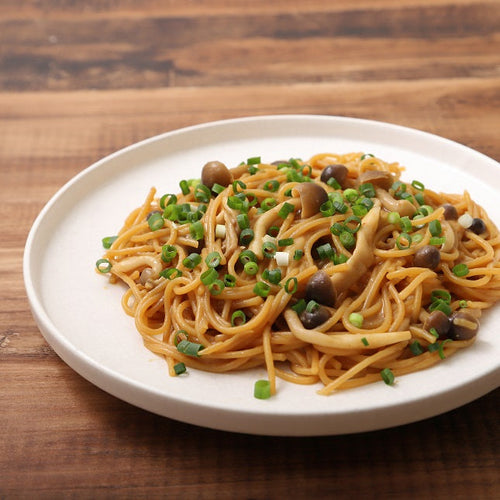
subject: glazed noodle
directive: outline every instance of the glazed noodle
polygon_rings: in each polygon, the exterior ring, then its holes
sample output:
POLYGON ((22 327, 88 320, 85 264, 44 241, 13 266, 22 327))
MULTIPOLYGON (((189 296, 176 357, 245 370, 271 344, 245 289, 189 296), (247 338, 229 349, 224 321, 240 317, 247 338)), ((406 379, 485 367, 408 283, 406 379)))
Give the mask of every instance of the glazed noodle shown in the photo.
POLYGON ((395 377, 429 367, 474 343, 482 310, 491 307, 500 297, 500 235, 487 213, 467 195, 437 194, 416 181, 404 183, 399 179, 404 168, 364 153, 341 154, 319 154, 305 162, 294 159, 265 164, 255 157, 230 170, 220 162, 210 162, 202 168, 201 181, 180 181, 181 193, 158 196, 152 188, 143 204, 129 215, 117 236, 104 241, 109 248, 97 264, 98 271, 108 274, 112 283, 121 281, 128 287, 121 302, 126 313, 135 318, 135 324, 147 348, 165 358, 172 377, 189 367, 214 372, 230 372, 258 367, 267 368, 269 394, 275 394, 277 378, 300 384, 321 383, 320 395, 381 380, 391 385, 395 377))

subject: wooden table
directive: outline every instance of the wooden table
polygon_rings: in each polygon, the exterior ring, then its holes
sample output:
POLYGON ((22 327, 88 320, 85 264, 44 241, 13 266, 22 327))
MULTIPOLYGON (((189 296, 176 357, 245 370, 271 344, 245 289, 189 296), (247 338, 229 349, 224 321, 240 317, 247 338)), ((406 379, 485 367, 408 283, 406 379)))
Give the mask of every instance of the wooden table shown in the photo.
POLYGON ((1 198, 0 379, 1 414, 0 461, 0 498, 66 497, 275 498, 325 497, 348 498, 498 498, 500 494, 499 466, 498 389, 476 401, 432 419, 393 429, 347 436, 312 438, 255 437, 200 428, 163 418, 124 403, 93 386, 62 362, 43 339, 30 313, 22 282, 22 253, 28 231, 39 210, 64 183, 102 156, 149 136, 188 125, 225 118, 286 113, 341 115, 387 121, 436 133, 500 159, 499 125, 500 83, 500 3, 495 0, 432 0, 290 1, 168 0, 63 2, 2 0, 0 7, 0 187, 1 198))

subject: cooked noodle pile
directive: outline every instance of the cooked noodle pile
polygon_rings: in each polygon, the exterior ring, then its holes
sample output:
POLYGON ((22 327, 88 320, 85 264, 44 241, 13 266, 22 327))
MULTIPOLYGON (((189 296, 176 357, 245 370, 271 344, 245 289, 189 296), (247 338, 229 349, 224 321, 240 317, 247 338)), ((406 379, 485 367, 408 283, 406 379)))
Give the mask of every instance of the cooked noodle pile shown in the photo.
POLYGON ((426 189, 419 181, 401 182, 402 167, 365 154, 319 154, 305 162, 294 159, 265 165, 256 157, 232 169, 216 161, 204 166, 200 180, 181 181, 181 192, 158 197, 152 188, 142 206, 133 211, 116 237, 105 239, 106 253, 96 266, 100 272, 109 274, 112 283, 121 281, 128 287, 121 302, 126 313, 135 318, 136 327, 149 350, 165 357, 172 377, 189 367, 215 372, 230 372, 263 366, 267 369, 270 395, 276 392, 276 378, 300 384, 323 383, 319 393, 326 394, 380 380, 392 385, 394 377, 426 368, 475 342, 482 310, 491 307, 500 297, 500 235, 485 211, 467 195, 443 194, 426 189))

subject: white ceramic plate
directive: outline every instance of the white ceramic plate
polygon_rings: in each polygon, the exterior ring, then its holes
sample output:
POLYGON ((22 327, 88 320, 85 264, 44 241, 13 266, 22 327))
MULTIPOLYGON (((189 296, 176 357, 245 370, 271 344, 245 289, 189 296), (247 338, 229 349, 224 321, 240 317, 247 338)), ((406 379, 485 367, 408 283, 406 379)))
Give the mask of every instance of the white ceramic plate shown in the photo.
POLYGON ((159 192, 177 192, 179 179, 199 176, 204 162, 216 159, 233 166, 252 156, 262 156, 263 161, 294 157, 307 158, 318 152, 340 152, 365 151, 406 166, 405 180, 418 179, 435 190, 461 193, 465 187, 489 212, 491 217, 500 224, 500 170, 497 162, 464 146, 427 133, 384 123, 340 117, 294 115, 249 118, 215 122, 167 133, 133 145, 107 157, 83 171, 68 183, 50 200, 34 223, 26 244, 24 264, 25 285, 34 316, 46 340, 69 366, 100 388, 134 405, 167 417, 206 427, 253 434, 302 436, 352 433, 390 427, 430 417, 462 405, 498 387, 500 378, 500 347, 495 337, 500 321, 499 306, 484 316, 478 339, 474 346, 423 372, 399 377, 395 386, 389 387, 382 382, 324 397, 316 394, 317 387, 278 382, 278 394, 267 401, 253 398, 253 381, 266 376, 264 369, 238 374, 216 375, 190 369, 188 376, 168 377, 165 362, 144 347, 131 319, 123 313, 120 303, 122 287, 107 284, 107 279, 94 273, 95 260, 102 254, 101 238, 115 233, 131 209, 141 204, 151 186, 156 186, 159 192))

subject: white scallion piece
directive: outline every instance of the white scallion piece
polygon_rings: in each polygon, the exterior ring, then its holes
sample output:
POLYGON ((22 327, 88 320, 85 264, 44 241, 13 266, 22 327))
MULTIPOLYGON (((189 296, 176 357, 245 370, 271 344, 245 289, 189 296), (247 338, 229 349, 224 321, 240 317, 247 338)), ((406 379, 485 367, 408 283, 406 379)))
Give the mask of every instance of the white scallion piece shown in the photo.
POLYGON ((468 213, 464 213, 463 215, 459 217, 458 222, 460 225, 466 229, 467 229, 472 225, 473 221, 473 220, 472 216, 468 213))
POLYGON ((226 229, 225 225, 219 224, 217 224, 215 230, 215 234, 216 238, 219 238, 224 239, 226 236, 226 229))
POLYGON ((282 252, 278 251, 275 255, 275 259, 278 266, 288 266, 289 262, 289 256, 288 252, 282 252))

